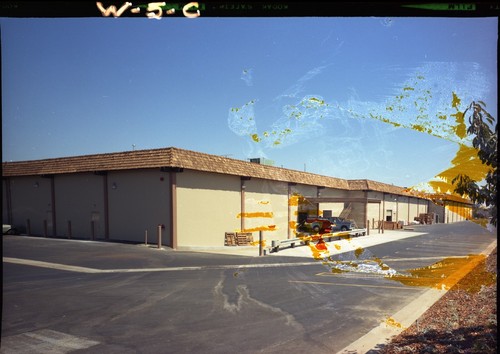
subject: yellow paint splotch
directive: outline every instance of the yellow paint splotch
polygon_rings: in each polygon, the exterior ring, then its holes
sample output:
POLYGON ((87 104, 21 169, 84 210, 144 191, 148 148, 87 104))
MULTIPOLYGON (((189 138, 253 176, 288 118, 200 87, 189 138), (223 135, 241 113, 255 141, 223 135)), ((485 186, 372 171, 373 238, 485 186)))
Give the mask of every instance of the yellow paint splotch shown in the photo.
POLYGON ((251 228, 246 228, 237 232, 249 232, 268 231, 276 231, 277 229, 276 225, 262 225, 264 226, 260 226, 251 228))
POLYGON ((395 275, 387 277, 387 278, 401 283, 408 286, 412 286, 427 287, 442 290, 448 290, 473 269, 481 262, 485 259, 485 255, 470 255, 466 257, 454 257, 446 258, 429 266, 421 268, 417 268, 408 270, 409 275, 395 275))
POLYGON ((454 108, 458 108, 461 102, 461 99, 457 96, 455 92, 452 92, 452 107, 454 108))
POLYGON ((250 245, 253 246, 259 246, 261 243, 263 248, 264 247, 266 246, 266 240, 258 241, 259 240, 251 242, 250 241, 250 245))
POLYGON ((239 213, 237 216, 237 218, 243 218, 241 217, 250 218, 271 218, 274 216, 273 212, 247 212, 243 213, 239 213))
POLYGON ((358 258, 364 253, 364 249, 362 247, 358 247, 354 252, 354 253, 356 257, 357 258, 358 258))
POLYGON ((394 318, 388 316, 384 322, 387 326, 392 327, 403 329, 404 329, 404 327, 401 323, 397 322, 394 318))
POLYGON ((451 116, 454 116, 457 124, 453 128, 453 130, 457 136, 461 139, 465 138, 467 134, 467 129, 464 120, 464 113, 462 112, 458 112, 454 114, 451 114, 451 116))
POLYGON ((293 195, 289 198, 288 203, 288 205, 291 206, 298 206, 299 204, 299 196, 293 195))
POLYGON ((436 175, 436 180, 429 181, 428 183, 433 189, 435 193, 445 193, 454 194, 454 187, 452 180, 460 174, 468 176, 472 180, 478 182, 483 180, 491 169, 491 167, 483 163, 480 159, 478 155, 479 150, 473 147, 460 144, 459 149, 451 162, 453 166, 436 175))

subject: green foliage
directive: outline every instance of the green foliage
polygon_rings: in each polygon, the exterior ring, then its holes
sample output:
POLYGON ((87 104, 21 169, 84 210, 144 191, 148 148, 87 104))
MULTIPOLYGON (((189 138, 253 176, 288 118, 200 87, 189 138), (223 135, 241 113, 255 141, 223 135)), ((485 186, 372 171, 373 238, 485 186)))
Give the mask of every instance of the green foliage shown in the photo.
POLYGON ((497 167, 498 125, 495 120, 484 108, 486 106, 483 102, 479 101, 470 103, 464 113, 465 117, 468 113, 469 126, 467 130, 468 135, 474 136, 472 143, 475 148, 479 150, 478 155, 482 162, 491 168, 486 177, 483 184, 479 185, 466 175, 460 174, 451 181, 455 187, 455 192, 461 194, 467 194, 474 203, 483 204, 490 208, 492 216, 490 223, 497 226, 497 186, 498 180, 497 167))

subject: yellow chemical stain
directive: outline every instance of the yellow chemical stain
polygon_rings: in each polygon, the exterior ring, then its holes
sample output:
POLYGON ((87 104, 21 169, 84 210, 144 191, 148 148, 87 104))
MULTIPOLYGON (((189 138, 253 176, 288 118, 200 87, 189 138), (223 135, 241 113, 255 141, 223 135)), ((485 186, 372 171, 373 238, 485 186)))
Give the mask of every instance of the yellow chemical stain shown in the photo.
POLYGON ((291 206, 298 206, 299 202, 299 197, 294 195, 290 197, 288 201, 288 205, 291 206))
POLYGON ((298 204, 301 205, 308 205, 312 203, 308 201, 307 198, 300 196, 298 199, 298 204))
POLYGON ((313 258, 316 260, 322 260, 326 257, 328 256, 328 251, 326 247, 320 246, 320 248, 316 247, 318 246, 312 242, 311 241, 308 245, 312 253, 313 258), (326 249, 326 253, 325 251, 326 249))
POLYGON ((296 230, 297 226, 297 223, 294 221, 289 221, 289 228, 295 230, 296 230))
POLYGON ((446 209, 449 210, 454 213, 461 216, 462 217, 468 219, 472 219, 472 209, 470 208, 466 208, 462 206, 454 205, 446 205, 446 209))
POLYGON ((452 102, 452 107, 457 108, 460 104, 461 103, 461 99, 459 98, 458 97, 455 92, 452 92, 452 97, 453 95, 452 102))
POLYGON ((413 129, 418 131, 423 132, 425 131, 425 128, 421 125, 414 124, 410 127, 413 129))
POLYGON ((355 253, 356 258, 359 258, 364 251, 364 249, 360 247, 359 247, 355 250, 354 254, 355 253))
POLYGON ((312 253, 312 255, 315 260, 319 260, 323 259, 320 252, 318 251, 314 245, 309 243, 308 245, 312 253))
POLYGON ((262 226, 251 228, 244 229, 237 232, 248 232, 267 231, 276 231, 277 229, 276 225, 268 225, 266 226, 262 226))
POLYGON ((258 203, 263 205, 267 205, 271 203, 268 201, 259 201, 258 203))
POLYGON ((332 267, 331 269, 331 273, 336 274, 345 273, 348 271, 344 270, 338 268, 332 267))
POLYGON ((459 174, 463 174, 475 181, 479 181, 485 178, 491 167, 483 163, 478 156, 479 150, 473 147, 460 144, 459 149, 451 162, 455 166, 437 175, 447 180, 450 180, 454 178, 459 174))
POLYGON ((252 134, 251 137, 254 142, 260 142, 261 139, 259 138, 258 134, 252 134))
POLYGON ((253 246, 257 246, 261 244, 262 244, 262 247, 265 247, 266 245, 266 240, 262 240, 262 242, 258 241, 256 241, 250 242, 250 245, 253 246))
MULTIPOLYGON (((428 183, 434 191, 436 193, 446 193, 451 195, 458 196, 454 191, 455 187, 452 183, 452 180, 459 175, 466 175, 472 180, 478 182, 483 180, 491 169, 491 167, 483 163, 478 156, 479 151, 475 148, 461 144, 459 144, 459 148, 455 156, 451 162, 453 166, 435 176, 436 180, 429 181, 428 183)), ((457 212, 464 217, 470 218, 468 210, 465 215, 462 211, 457 212)), ((432 198, 432 193, 426 196, 432 198)))
POLYGON ((326 243, 325 243, 323 239, 322 239, 318 240, 318 241, 315 246, 317 250, 322 251, 326 251, 327 249, 326 243))
POLYGON ((497 274, 492 272, 488 271, 486 267, 486 260, 482 260, 479 265, 474 268, 471 272, 470 276, 466 277, 467 278, 461 280, 459 290, 463 290, 467 291, 471 293, 476 293, 480 292, 483 288, 485 286, 489 287, 497 284, 497 274))
POLYGON ((315 97, 311 97, 310 99, 309 97, 309 101, 314 102, 316 102, 320 104, 321 105, 325 103, 325 101, 323 100, 321 100, 315 97))
POLYGON ((334 244, 334 247, 338 250, 342 249, 341 248, 341 246, 337 244, 334 244))
POLYGON ((336 235, 338 236, 342 239, 346 240, 350 242, 351 240, 351 235, 347 232, 343 233, 341 232, 336 235))
POLYGON ((488 223, 489 225, 489 220, 485 218, 477 219, 472 219, 471 217, 471 221, 483 227, 487 227, 488 223))
POLYGON ((453 130, 458 137, 462 139, 464 139, 465 138, 467 134, 466 130, 467 130, 466 126, 464 122, 464 115, 462 112, 458 112, 455 114, 451 114, 451 116, 454 116, 456 120, 457 125, 453 127, 453 130))
POLYGON ((427 287, 442 290, 448 290, 473 269, 482 261, 485 259, 485 255, 470 255, 466 257, 454 257, 446 258, 429 266, 421 268, 411 269, 407 271, 409 274, 408 276, 400 275, 389 276, 388 279, 394 280, 408 286, 412 286, 427 287))
POLYGON ((239 213, 237 216, 237 218, 245 217, 246 218, 270 218, 274 217, 273 212, 247 212, 245 213, 239 213))
POLYGON ((394 318, 390 317, 387 317, 385 321, 384 321, 387 326, 392 327, 404 329, 404 328, 401 323, 397 322, 394 318))

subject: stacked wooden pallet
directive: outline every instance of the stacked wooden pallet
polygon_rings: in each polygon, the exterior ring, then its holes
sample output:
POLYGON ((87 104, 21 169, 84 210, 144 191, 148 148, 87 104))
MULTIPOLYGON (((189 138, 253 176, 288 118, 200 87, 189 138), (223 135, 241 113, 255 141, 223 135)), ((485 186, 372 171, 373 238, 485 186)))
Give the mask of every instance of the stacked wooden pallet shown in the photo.
POLYGON ((422 213, 420 214, 419 215, 420 223, 423 224, 433 224, 434 220, 434 213, 422 213))
POLYGON ((235 246, 237 245, 236 238, 236 234, 233 232, 226 232, 225 235, 225 246, 235 246))
POLYGON ((232 232, 226 232, 225 235, 225 246, 233 246, 248 245, 252 243, 253 242, 253 238, 252 233, 246 232, 247 233, 236 232, 238 233, 232 232))
POLYGON ((236 233, 237 246, 238 245, 249 245, 253 240, 252 233, 236 233))

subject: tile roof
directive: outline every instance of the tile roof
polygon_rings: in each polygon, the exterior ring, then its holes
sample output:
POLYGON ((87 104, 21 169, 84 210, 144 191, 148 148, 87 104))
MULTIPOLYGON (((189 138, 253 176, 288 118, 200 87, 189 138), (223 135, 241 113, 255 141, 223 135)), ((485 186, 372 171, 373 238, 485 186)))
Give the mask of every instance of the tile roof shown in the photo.
POLYGON ((170 147, 158 149, 129 151, 123 152, 56 158, 38 160, 2 163, 2 176, 6 177, 63 174, 84 172, 107 171, 168 167, 190 169, 194 170, 258 178, 312 185, 343 189, 349 189, 348 182, 343 179, 336 178, 260 164, 187 150, 170 147))
POLYGON ((404 188, 370 180, 348 180, 272 166, 187 150, 171 147, 158 149, 140 150, 80 156, 55 158, 29 161, 7 162, 2 162, 2 177, 50 175, 89 172, 126 170, 169 167, 174 168, 181 168, 209 172, 295 183, 347 190, 369 190, 402 195, 410 195, 404 188))
POLYGON ((392 185, 365 179, 361 180, 348 180, 350 190, 365 190, 376 191, 394 194, 412 196, 412 194, 405 192, 406 188, 392 185))

